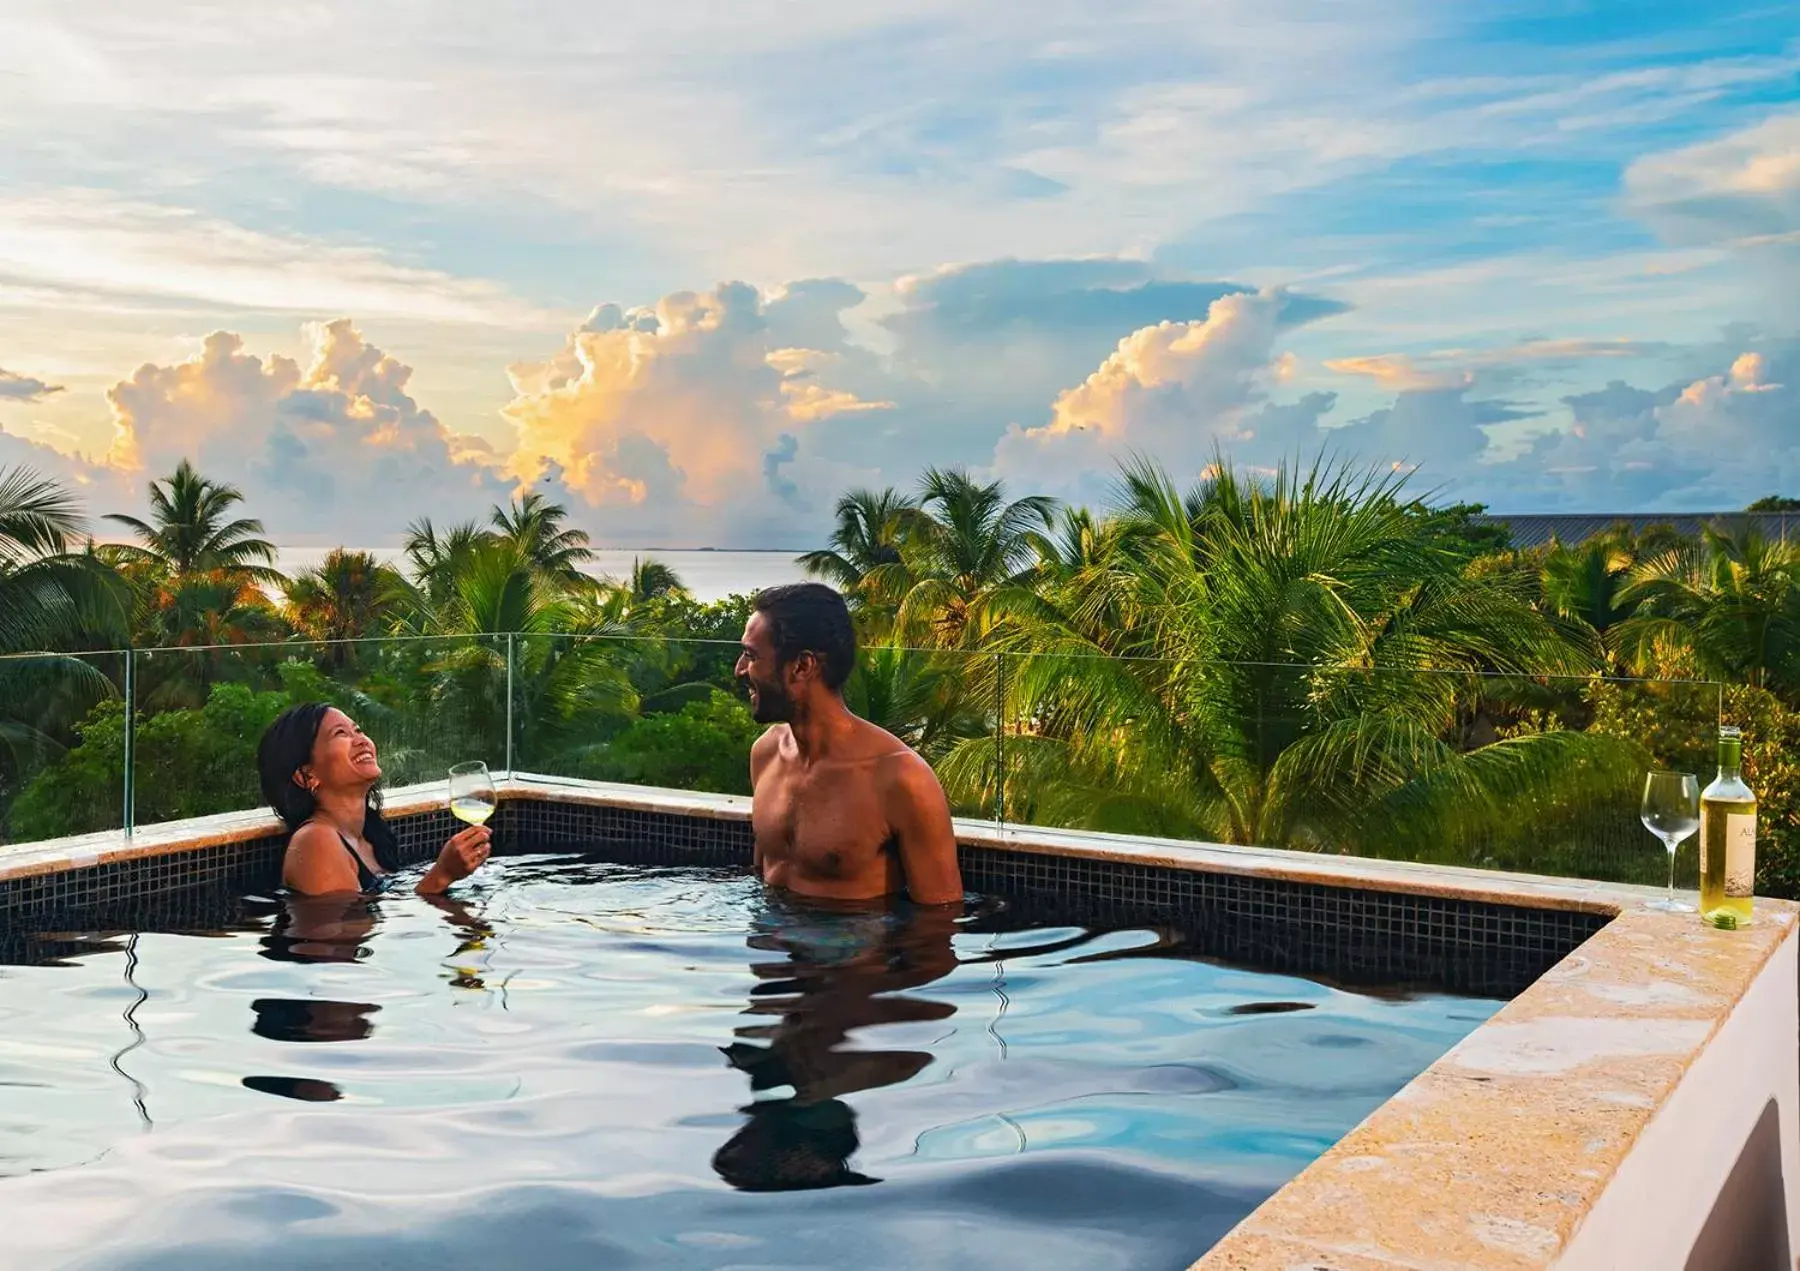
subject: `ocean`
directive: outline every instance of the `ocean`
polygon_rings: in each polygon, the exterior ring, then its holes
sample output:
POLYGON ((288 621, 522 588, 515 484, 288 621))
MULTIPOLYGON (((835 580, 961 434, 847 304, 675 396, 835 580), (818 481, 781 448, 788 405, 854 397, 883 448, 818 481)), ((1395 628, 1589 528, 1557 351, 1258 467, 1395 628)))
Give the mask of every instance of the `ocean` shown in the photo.
MULTIPOLYGON (((804 580, 805 575, 790 552, 722 550, 629 550, 599 549, 589 571, 622 579, 628 577, 636 560, 651 557, 671 567, 698 600, 711 601, 776 585, 804 580)), ((320 547, 282 547, 278 547, 277 567, 288 576, 319 565, 331 549, 320 547)), ((361 548, 383 561, 404 568, 405 561, 399 548, 361 548)))

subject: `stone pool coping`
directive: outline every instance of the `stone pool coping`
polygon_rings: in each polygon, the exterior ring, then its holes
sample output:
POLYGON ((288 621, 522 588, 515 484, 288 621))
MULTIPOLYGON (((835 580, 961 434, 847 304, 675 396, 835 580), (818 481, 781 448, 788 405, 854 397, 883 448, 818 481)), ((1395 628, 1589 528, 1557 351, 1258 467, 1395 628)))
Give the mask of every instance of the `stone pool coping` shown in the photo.
MULTIPOLYGON (((1661 894, 1657 888, 1411 862, 1044 828, 959 818, 954 823, 959 842, 967 845, 1345 887, 1611 915, 1661 894)), ((118 829, 32 843, 0 846, 0 881, 252 840, 282 832, 282 825, 267 809, 220 814, 140 827, 129 839, 118 829)), ((500 802, 528 800, 611 806, 654 813, 744 821, 751 815, 748 797, 518 774, 496 783, 500 802)), ((385 810, 397 816, 445 807, 445 784, 432 782, 385 791, 385 810)))
MULTIPOLYGON (((958 841, 971 846, 1598 914, 1613 920, 1429 1067, 1263 1204, 1194 1265, 1200 1271, 1369 1271, 1397 1268, 1535 1268, 1555 1265, 1643 1132, 1773 957, 1794 956, 1797 905, 1759 899, 1756 924, 1736 932, 1711 931, 1689 916, 1645 910, 1658 889, 1441 866, 957 821, 958 841)), ((142 828, 128 840, 120 831, 0 848, 0 881, 264 838, 281 828, 268 812, 242 812, 142 828)), ((574 781, 520 774, 499 784, 500 799, 574 803, 737 821, 749 818, 748 798, 574 781)), ((397 815, 443 808, 446 788, 436 782, 387 792, 387 810, 397 815)))

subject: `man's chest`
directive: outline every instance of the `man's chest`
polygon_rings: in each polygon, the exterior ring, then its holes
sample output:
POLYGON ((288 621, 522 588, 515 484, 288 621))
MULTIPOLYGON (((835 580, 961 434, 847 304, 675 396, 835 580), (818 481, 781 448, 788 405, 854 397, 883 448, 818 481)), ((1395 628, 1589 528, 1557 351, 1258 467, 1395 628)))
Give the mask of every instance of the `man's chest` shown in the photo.
POLYGON ((756 789, 751 813, 758 850, 766 860, 786 860, 801 864, 845 864, 878 851, 890 835, 874 786, 863 774, 848 774, 827 769, 810 772, 780 771, 769 773, 756 789))

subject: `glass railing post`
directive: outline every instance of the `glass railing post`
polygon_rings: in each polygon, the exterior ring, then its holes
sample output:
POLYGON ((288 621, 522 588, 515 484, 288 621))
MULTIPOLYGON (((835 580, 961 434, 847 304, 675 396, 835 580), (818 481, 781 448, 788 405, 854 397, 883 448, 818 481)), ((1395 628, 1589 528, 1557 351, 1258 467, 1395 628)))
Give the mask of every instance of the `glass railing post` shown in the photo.
POLYGON ((996 653, 996 689, 995 736, 994 758, 995 762, 995 788, 994 819, 997 825, 1004 827, 1006 819, 1006 767, 1005 744, 1006 716, 1006 654, 996 653))
POLYGON ((135 739, 136 716, 135 711, 135 650, 129 647, 124 652, 123 680, 124 718, 122 761, 122 825, 124 837, 129 840, 134 835, 135 819, 134 813, 135 739))
POLYGON ((511 781, 514 771, 514 684, 515 662, 515 634, 508 632, 506 639, 505 706, 505 778, 511 781))

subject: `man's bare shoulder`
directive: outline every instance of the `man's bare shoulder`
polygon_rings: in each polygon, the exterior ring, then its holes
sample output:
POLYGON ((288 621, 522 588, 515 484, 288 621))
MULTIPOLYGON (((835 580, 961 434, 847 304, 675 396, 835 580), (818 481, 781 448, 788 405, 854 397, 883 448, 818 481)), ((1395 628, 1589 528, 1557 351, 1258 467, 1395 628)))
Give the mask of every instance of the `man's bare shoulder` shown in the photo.
POLYGON ((750 766, 753 781, 772 763, 779 757, 784 748, 791 746, 791 730, 787 724, 777 724, 769 727, 754 741, 750 754, 750 766))
POLYGON ((938 779, 929 762, 914 749, 890 733, 873 725, 868 725, 871 731, 870 746, 878 779, 885 785, 902 790, 910 790, 925 787, 939 787, 938 779))

